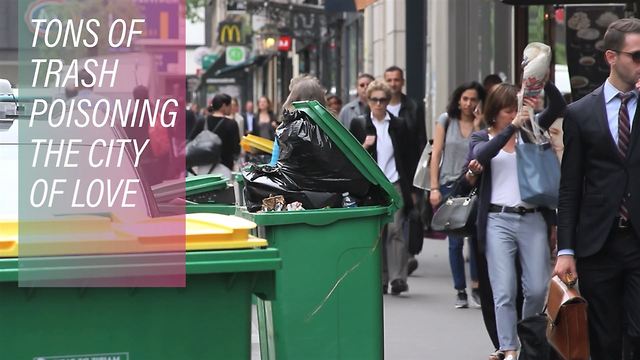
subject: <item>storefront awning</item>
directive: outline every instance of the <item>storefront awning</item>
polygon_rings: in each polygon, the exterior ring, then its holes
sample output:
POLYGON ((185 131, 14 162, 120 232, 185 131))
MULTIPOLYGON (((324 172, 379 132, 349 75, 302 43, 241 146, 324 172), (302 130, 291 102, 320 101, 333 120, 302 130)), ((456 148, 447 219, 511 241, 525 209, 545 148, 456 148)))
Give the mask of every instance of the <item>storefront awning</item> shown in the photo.
POLYGON ((205 80, 206 79, 214 76, 215 72, 216 72, 225 67, 226 64, 224 56, 219 56, 205 71, 202 75, 201 78, 203 84, 205 80))
POLYGON ((246 61, 242 63, 235 65, 231 66, 227 66, 219 69, 213 73, 213 77, 217 77, 230 74, 230 73, 241 70, 254 65, 261 66, 270 56, 268 55, 260 55, 253 57, 246 61))
POLYGON ((360 11, 364 9, 368 6, 374 3, 377 0, 325 0, 325 12, 353 12, 360 11))
POLYGON ((603 4, 609 4, 613 3, 624 4, 630 1, 615 1, 601 0, 597 1, 587 0, 502 0, 503 3, 511 5, 521 5, 525 6, 530 5, 553 5, 576 4, 590 4, 594 5, 603 4))

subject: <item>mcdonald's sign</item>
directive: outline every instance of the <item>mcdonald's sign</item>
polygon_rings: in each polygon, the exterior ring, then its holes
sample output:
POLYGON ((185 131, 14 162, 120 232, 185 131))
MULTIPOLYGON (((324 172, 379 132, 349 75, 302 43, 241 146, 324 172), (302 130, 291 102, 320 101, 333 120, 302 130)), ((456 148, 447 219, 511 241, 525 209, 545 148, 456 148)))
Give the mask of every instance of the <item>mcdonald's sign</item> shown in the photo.
POLYGON ((218 30, 219 35, 218 38, 218 44, 223 46, 230 45, 240 45, 244 43, 241 28, 242 24, 238 22, 220 22, 218 30))

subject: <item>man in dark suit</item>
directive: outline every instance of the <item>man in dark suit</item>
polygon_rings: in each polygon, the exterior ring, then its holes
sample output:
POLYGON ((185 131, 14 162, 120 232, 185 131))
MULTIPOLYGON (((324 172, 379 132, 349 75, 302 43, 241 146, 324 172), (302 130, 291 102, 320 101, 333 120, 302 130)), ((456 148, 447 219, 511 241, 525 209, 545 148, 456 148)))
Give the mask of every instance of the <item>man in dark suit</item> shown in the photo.
POLYGON ((253 132, 254 114, 254 106, 253 101, 249 100, 245 103, 245 109, 244 113, 241 114, 245 121, 243 130, 245 135, 250 133, 253 132))
POLYGON ((622 337, 628 336, 630 346, 640 350, 640 125, 636 84, 640 78, 640 19, 622 19, 610 24, 604 38, 605 57, 610 66, 610 76, 602 86, 567 108, 563 125, 565 150, 563 155, 558 214, 558 259, 554 272, 562 279, 579 275, 581 293, 589 302, 589 327, 591 354, 593 360, 618 360, 622 358, 622 337))

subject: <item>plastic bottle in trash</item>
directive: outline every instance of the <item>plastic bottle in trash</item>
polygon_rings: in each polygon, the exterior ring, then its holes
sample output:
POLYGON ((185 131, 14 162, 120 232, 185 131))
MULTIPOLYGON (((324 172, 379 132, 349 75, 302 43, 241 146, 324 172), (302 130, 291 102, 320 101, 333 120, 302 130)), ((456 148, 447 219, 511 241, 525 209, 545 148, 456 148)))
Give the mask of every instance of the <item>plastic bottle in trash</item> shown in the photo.
POLYGON ((345 208, 352 208, 357 207, 357 204, 355 200, 349 194, 349 192, 346 192, 342 194, 343 198, 342 203, 342 207, 345 208))

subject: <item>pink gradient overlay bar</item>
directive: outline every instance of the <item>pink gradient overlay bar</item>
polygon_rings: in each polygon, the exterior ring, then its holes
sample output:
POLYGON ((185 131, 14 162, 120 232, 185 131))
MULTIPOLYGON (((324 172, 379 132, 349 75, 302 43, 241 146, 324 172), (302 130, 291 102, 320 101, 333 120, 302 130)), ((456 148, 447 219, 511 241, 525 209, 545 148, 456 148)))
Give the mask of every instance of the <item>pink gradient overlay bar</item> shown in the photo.
MULTIPOLYGON (((19 123, 19 232, 20 286, 39 287, 184 287, 186 283, 185 265, 186 237, 184 201, 174 201, 170 207, 164 207, 156 201, 152 188, 164 182, 184 180, 185 102, 185 0, 110 0, 105 2, 81 1, 32 2, 25 10, 25 22, 48 15, 47 22, 41 24, 33 48, 35 27, 21 27, 20 58, 26 68, 21 68, 20 93, 40 100, 26 106, 31 118, 19 123), (66 33, 61 39, 79 37, 79 44, 59 42, 48 47, 56 38, 56 30, 66 33), (48 71, 50 64, 57 65, 59 60, 63 65, 58 82, 48 71), (60 19, 62 26, 48 25, 56 17, 60 19), (42 59, 41 65, 28 59, 42 59)), ((176 199, 185 199, 184 188, 174 194, 176 199)))

